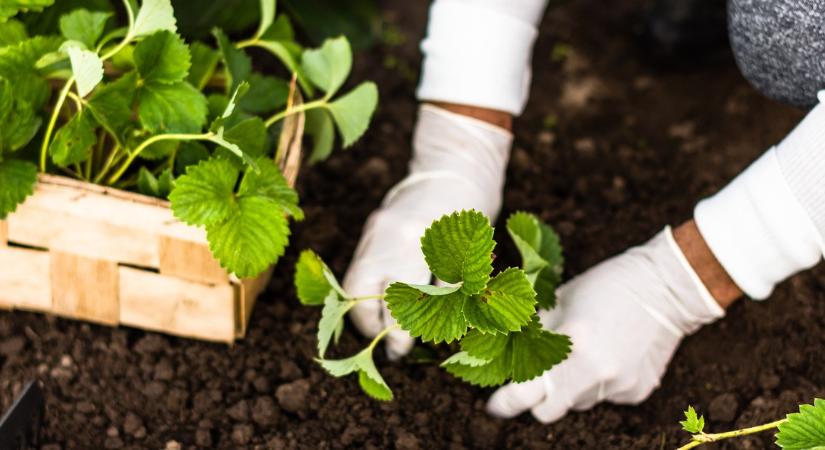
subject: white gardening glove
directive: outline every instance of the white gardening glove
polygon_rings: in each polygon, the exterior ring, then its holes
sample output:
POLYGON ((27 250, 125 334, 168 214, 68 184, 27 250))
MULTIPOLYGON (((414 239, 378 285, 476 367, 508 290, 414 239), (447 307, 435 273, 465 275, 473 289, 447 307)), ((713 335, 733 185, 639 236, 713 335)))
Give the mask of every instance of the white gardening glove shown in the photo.
POLYGON ((547 423, 560 419, 570 410, 585 410, 602 401, 629 404, 640 403, 657 387, 669 361, 683 336, 724 315, 723 311, 699 279, 676 244, 669 227, 647 243, 597 265, 560 288, 558 294, 558 305, 554 310, 540 312, 542 324, 546 327, 570 336, 573 344, 571 353, 567 359, 538 378, 522 383, 506 385, 494 393, 487 406, 489 413, 508 419, 528 410, 540 421, 547 423))
MULTIPOLYGON (((386 195, 381 207, 370 216, 364 228, 362 237, 344 281, 344 289, 351 295, 357 297, 382 294, 389 284, 396 281, 418 284, 428 284, 432 279, 420 247, 420 238, 433 221, 452 211, 475 209, 482 212, 494 222, 500 208, 504 175, 513 136, 507 131, 484 122, 425 104, 421 107, 413 141, 413 155, 408 175, 386 195)), ((365 336, 372 337, 395 322, 382 300, 360 302, 351 312, 352 321, 365 336)), ((404 330, 396 330, 386 336, 387 352, 392 359, 407 354, 413 344, 412 338, 404 330)))

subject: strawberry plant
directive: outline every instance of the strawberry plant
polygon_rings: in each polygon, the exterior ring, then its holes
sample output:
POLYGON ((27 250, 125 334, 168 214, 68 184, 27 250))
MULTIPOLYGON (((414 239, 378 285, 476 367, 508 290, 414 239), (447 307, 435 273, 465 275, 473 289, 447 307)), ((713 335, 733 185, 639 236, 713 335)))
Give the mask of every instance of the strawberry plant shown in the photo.
POLYGON ((689 406, 685 413, 685 420, 679 422, 684 430, 691 434, 691 441, 677 450, 686 450, 706 444, 775 429, 779 429, 775 436, 777 447, 788 450, 816 450, 825 448, 825 400, 816 398, 813 405, 807 404, 800 405, 798 413, 787 414, 785 418, 764 424, 720 433, 708 433, 704 431, 705 421, 703 416, 697 414, 693 407, 689 406))
POLYGON ((223 267, 240 277, 255 276, 281 257, 289 237, 288 217, 302 219, 297 196, 282 173, 287 145, 277 145, 288 133, 300 135, 302 128, 286 127, 284 118, 299 113, 305 113, 305 131, 313 140, 310 163, 325 159, 333 148, 337 132, 344 148, 353 144, 366 130, 378 100, 375 83, 365 81, 342 95, 341 90, 351 71, 352 53, 346 37, 327 39, 319 48, 303 49, 297 42, 288 16, 276 13, 276 0, 260 0, 260 22, 252 37, 233 43, 221 29, 214 29, 214 44, 198 41, 187 43, 177 32, 175 15, 169 0, 122 0, 126 19, 119 23, 112 10, 92 11, 83 8, 67 11, 49 33, 30 36, 20 13, 47 15, 54 0, 15 0, 0 7, 0 221, 32 194, 39 172, 52 172, 91 182, 169 199, 175 216, 189 225, 205 227, 210 248, 223 267), (249 49, 258 47, 278 60, 290 76, 282 78, 254 71, 249 49))
POLYGON ((510 381, 521 382, 535 378, 567 357, 571 346, 570 338, 543 329, 536 313, 536 307, 551 307, 554 303, 554 290, 560 280, 562 256, 559 240, 555 232, 533 215, 521 212, 513 214, 507 221, 507 228, 522 257, 522 268, 508 268, 493 275, 494 231, 487 217, 477 211, 464 211, 446 215, 432 223, 421 238, 421 248, 430 270, 440 282, 436 285, 417 285, 399 282, 392 283, 383 294, 366 297, 353 297, 344 291, 327 265, 310 249, 302 253, 296 266, 295 283, 299 299, 303 304, 323 306, 318 328, 318 363, 335 378, 357 373, 359 383, 364 392, 377 400, 392 400, 393 394, 373 362, 373 350, 385 335, 397 327, 426 343, 457 343, 458 351, 440 364, 450 373, 470 383, 481 386, 494 386, 510 381), (398 324, 385 329, 375 337, 367 347, 352 357, 335 360, 325 358, 330 342, 337 342, 344 327, 344 315, 360 301, 384 299, 398 324))

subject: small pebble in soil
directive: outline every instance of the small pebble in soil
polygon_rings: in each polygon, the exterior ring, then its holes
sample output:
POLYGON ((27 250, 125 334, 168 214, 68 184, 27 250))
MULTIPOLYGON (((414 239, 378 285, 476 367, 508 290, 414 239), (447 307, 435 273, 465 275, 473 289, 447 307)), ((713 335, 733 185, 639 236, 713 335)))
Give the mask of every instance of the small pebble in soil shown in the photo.
POLYGON ((16 355, 24 348, 26 342, 24 338, 20 336, 16 336, 0 341, 0 354, 8 357, 16 355))
POLYGON ((141 418, 132 412, 128 412, 125 417, 123 425, 123 429, 126 434, 134 436, 143 426, 143 422, 141 418))
POLYGON ((158 380, 167 381, 172 380, 175 374, 174 368, 171 361, 167 358, 162 358, 154 368, 154 379, 158 380))
POLYGON ((171 440, 166 442, 164 450, 181 450, 181 447, 182 448, 180 443, 174 440, 171 440))
POLYGON ((301 370, 296 363, 290 360, 282 360, 279 369, 279 377, 286 381, 293 381, 302 378, 303 374, 301 370))
POLYGON ((238 445, 246 445, 251 439, 254 433, 254 429, 252 425, 235 425, 232 431, 231 438, 233 442, 238 445))
POLYGON ((268 397, 260 397, 256 399, 252 409, 252 420, 258 425, 265 428, 270 427, 276 423, 278 418, 278 411, 275 406, 273 399, 267 396, 268 397))
POLYGON ((708 406, 708 411, 710 419, 716 422, 731 422, 736 419, 738 408, 738 402, 734 394, 730 393, 725 393, 715 397, 708 406))
POLYGON ((198 428, 195 434, 195 443, 200 447, 208 448, 212 447, 213 441, 212 442, 211 430, 204 428, 198 428))
POLYGON ((413 434, 408 432, 405 430, 399 430, 395 442, 395 448, 398 450, 416 450, 420 449, 419 439, 413 434))
POLYGON ((781 381, 780 377, 776 373, 770 372, 762 373, 759 377, 759 386, 766 390, 770 390, 774 389, 778 387, 781 381))
POLYGON ((249 409, 248 404, 246 400, 241 400, 230 407, 227 411, 228 415, 237 422, 246 423, 249 419, 249 409))
POLYGON ((310 386, 309 380, 302 379, 279 386, 276 390, 276 396, 279 404, 284 410, 292 413, 296 413, 305 409, 306 405, 306 398, 309 392, 310 386))

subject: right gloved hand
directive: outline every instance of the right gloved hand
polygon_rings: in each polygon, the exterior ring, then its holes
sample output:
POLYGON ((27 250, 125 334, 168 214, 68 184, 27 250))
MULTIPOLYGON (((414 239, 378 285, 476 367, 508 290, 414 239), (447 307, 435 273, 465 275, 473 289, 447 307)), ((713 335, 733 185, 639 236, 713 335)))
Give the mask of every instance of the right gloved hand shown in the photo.
MULTIPOLYGON (((422 104, 413 140, 413 155, 408 176, 389 191, 380 208, 371 215, 366 224, 352 262, 344 280, 344 289, 354 297, 381 295, 389 284, 397 281, 416 284, 428 284, 431 280, 431 275, 420 248, 420 238, 433 221, 453 211, 474 209, 482 212, 494 221, 501 204, 501 195, 512 136, 508 131, 469 117, 453 113, 429 104, 422 104)), ((358 303, 349 314, 362 334, 372 338, 383 329, 395 323, 383 301, 377 299, 358 303)), ((388 356, 394 359, 404 355, 412 348, 413 340, 405 330, 394 330, 385 338, 388 356)))

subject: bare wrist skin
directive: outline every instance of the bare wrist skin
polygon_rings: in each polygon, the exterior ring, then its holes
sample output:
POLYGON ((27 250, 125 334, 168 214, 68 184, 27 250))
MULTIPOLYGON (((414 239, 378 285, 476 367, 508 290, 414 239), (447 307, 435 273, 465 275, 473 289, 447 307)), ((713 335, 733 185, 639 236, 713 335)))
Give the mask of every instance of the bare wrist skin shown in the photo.
POLYGON ((507 112, 479 107, 443 102, 428 102, 438 107, 454 113, 471 117, 504 129, 508 131, 512 131, 512 116, 507 112))
POLYGON ((678 227, 673 231, 674 239, 689 263, 719 305, 725 309, 738 299, 742 297, 743 293, 727 273, 715 257, 700 233, 695 221, 691 219, 678 227))

